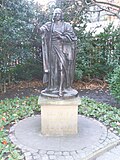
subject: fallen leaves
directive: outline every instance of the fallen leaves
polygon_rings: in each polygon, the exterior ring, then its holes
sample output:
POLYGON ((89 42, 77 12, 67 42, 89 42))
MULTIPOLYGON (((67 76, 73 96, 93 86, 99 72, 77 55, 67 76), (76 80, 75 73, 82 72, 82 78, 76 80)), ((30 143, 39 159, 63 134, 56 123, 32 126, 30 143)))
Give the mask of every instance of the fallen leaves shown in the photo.
MULTIPOLYGON (((8 159, 8 157, 11 157, 12 160, 14 156, 15 158, 13 159, 19 159, 20 155, 18 152, 18 151, 9 139, 8 136, 10 126, 16 123, 21 119, 26 118, 24 117, 30 116, 34 114, 34 110, 40 110, 40 108, 37 104, 37 97, 25 97, 21 99, 19 98, 9 99, 1 100, 0 107, 0 152, 3 152, 0 154, 0 158, 1 160, 4 156, 4 159, 8 159)), ((22 159, 24 159, 23 157, 22 159)))
MULTIPOLYGON (((79 80, 80 81, 76 81, 73 83, 73 87, 77 89, 92 89, 90 90, 97 89, 103 89, 108 87, 108 84, 105 82, 101 80, 97 79, 93 79, 88 82, 84 82, 79 80)), ((42 87, 44 86, 42 81, 36 80, 32 81, 21 81, 16 84, 12 84, 8 86, 7 85, 7 90, 15 90, 20 91, 22 89, 29 88, 33 88, 36 92, 37 88, 38 87, 42 87)))
POLYGON ((0 131, 3 131, 4 127, 3 125, 1 128, 0 126, 0 131))
POLYGON ((4 117, 2 117, 2 121, 6 122, 6 118, 4 117))
POLYGON ((96 79, 95 81, 94 79, 88 82, 78 81, 77 81, 73 83, 73 88, 78 89, 76 90, 83 89, 88 89, 92 90, 97 89, 103 89, 108 87, 108 84, 106 82, 96 79))
POLYGON ((28 88, 34 88, 39 87, 43 87, 43 85, 42 81, 35 80, 33 81, 21 81, 16 84, 12 84, 8 86, 7 85, 7 90, 11 90, 10 89, 14 90, 15 89, 19 91, 19 89, 28 88))
POLYGON ((5 139, 4 141, 3 139, 2 144, 7 145, 8 143, 5 139))

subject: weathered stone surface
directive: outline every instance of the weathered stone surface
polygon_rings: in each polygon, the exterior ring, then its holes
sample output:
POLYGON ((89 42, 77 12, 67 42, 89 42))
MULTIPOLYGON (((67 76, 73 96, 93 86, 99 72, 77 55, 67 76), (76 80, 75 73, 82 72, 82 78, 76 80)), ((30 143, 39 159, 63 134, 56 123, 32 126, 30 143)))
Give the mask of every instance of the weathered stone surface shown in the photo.
POLYGON ((54 155, 49 155, 49 159, 52 160, 56 160, 56 156, 54 155))
POLYGON ((65 156, 69 156, 71 154, 68 152, 63 152, 64 157, 65 156))
POLYGON ((49 155, 53 155, 54 153, 54 151, 48 151, 47 154, 49 155))
POLYGON ((93 159, 98 158, 95 160, 119 160, 120 154, 120 137, 117 136, 112 133, 107 131, 106 127, 102 126, 100 123, 95 120, 84 117, 79 118, 78 124, 79 128, 79 132, 80 131, 78 135, 71 136, 55 137, 46 137, 41 135, 40 132, 40 118, 41 117, 37 116, 35 117, 27 118, 27 122, 26 123, 26 119, 19 122, 14 129, 11 136, 10 136, 13 141, 23 152, 25 156, 26 160, 48 160, 52 159, 59 160, 68 160, 66 159, 72 160, 72 158, 75 160, 80 160, 83 158, 88 158, 88 157, 93 159), (100 139, 103 139, 103 142, 100 141, 100 139), (23 123, 21 122, 25 122, 25 127, 23 123), (22 131, 20 128, 18 127, 22 127, 22 131), (34 122, 31 121, 32 118, 34 122), (31 143, 31 145, 28 144, 31 143))

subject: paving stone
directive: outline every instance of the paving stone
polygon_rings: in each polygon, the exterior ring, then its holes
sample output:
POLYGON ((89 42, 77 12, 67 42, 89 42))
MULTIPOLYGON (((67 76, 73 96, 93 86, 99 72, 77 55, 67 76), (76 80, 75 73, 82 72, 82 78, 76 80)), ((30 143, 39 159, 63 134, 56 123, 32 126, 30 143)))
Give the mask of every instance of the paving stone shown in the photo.
POLYGON ((25 156, 25 160, 33 160, 33 157, 31 156, 25 156))
POLYGON ((24 155, 26 156, 30 156, 33 155, 29 152, 25 152, 24 155))
MULTIPOLYGON (((99 149, 103 148, 104 146, 103 142, 102 144, 99 144, 99 149)), ((91 151, 92 151, 92 150, 91 149, 91 151)))
POLYGON ((116 136, 115 134, 110 131, 108 131, 108 137, 112 139, 110 140, 114 139, 119 140, 120 137, 116 136))
POLYGON ((54 155, 62 155, 62 152, 60 151, 56 152, 55 151, 54 155))
POLYGON ((74 160, 72 156, 65 156, 65 160, 74 160))
MULTIPOLYGON (((86 147, 83 151, 84 152, 80 152, 79 154, 83 153, 87 155, 91 153, 92 153, 92 149, 90 147, 86 147)), ((95 148, 96 150, 100 148, 96 146, 95 148)))
POLYGON ((49 160, 48 155, 42 155, 41 158, 41 160, 49 160))
POLYGON ((63 154, 62 152, 63 156, 69 156, 71 154, 68 152, 63 152, 63 154))
POLYGON ((18 144, 17 147, 20 148, 24 148, 24 145, 18 144))
POLYGON ((52 155, 56 152, 53 151, 47 151, 47 155, 52 155))
POLYGON ((21 149, 21 151, 24 153, 29 151, 25 149, 21 149))
POLYGON ((105 141, 105 143, 109 143, 107 144, 111 143, 111 139, 107 138, 105 141))
POLYGON ((76 155, 77 154, 76 151, 72 151, 71 150, 70 155, 76 155))
POLYGON ((117 146, 110 151, 110 152, 120 156, 120 146, 117 146))
POLYGON ((102 144, 104 140, 103 139, 99 139, 99 143, 102 144))
POLYGON ((56 156, 54 155, 49 155, 49 159, 52 160, 56 160, 56 156))
MULTIPOLYGON (((88 151, 89 154, 95 152, 99 151, 101 149, 100 146, 97 146, 94 148, 95 149, 90 152, 88 151)), ((103 147, 104 147, 104 146, 103 145, 103 147)), ((87 152, 86 153, 87 155, 87 152)))
POLYGON ((46 154, 48 152, 44 150, 39 150, 39 152, 37 153, 42 154, 46 154))
POLYGON ((73 159, 78 160, 80 160, 81 156, 78 154, 74 154, 72 155, 73 159))
MULTIPOLYGON (((85 154, 85 152, 83 148, 82 150, 78 150, 76 151, 78 155, 79 154, 85 154)), ((92 147, 91 149, 93 149, 92 147)), ((94 145, 94 147, 95 147, 95 146, 94 145)))
POLYGON ((65 160, 65 157, 63 156, 59 156, 58 155, 57 160, 65 160))
POLYGON ((33 158, 36 159, 40 159, 41 160, 41 156, 39 155, 34 155, 33 158))
POLYGON ((34 149, 29 149, 29 152, 33 153, 37 153, 39 151, 34 149))
POLYGON ((13 126, 12 128, 11 126, 9 133, 10 133, 14 132, 15 128, 15 126, 13 126))
POLYGON ((10 133, 15 131, 15 129, 17 125, 18 124, 14 124, 10 129, 9 133, 10 131, 10 133))
POLYGON ((10 139, 15 139, 15 138, 14 134, 10 133, 9 136, 10 139))
POLYGON ((29 152, 29 149, 25 146, 23 146, 22 149, 23 150, 27 152, 29 152))
POLYGON ((86 153, 80 153, 77 155, 81 158, 85 158, 86 157, 86 153))

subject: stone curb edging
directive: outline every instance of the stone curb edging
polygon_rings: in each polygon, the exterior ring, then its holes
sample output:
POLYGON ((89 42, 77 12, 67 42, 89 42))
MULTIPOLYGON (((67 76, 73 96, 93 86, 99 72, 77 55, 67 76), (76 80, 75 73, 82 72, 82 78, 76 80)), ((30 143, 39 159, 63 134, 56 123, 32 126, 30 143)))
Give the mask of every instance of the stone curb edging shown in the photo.
POLYGON ((120 140, 116 140, 118 141, 113 142, 110 144, 109 144, 103 148, 97 150, 85 158, 81 159, 84 160, 92 160, 100 156, 106 152, 112 149, 118 145, 120 145, 120 140))

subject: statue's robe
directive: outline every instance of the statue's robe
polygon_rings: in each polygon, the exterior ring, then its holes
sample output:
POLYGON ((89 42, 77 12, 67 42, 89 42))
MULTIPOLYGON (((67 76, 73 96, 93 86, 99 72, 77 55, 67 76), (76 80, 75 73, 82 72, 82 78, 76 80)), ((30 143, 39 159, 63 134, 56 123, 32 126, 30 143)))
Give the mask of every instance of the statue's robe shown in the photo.
POLYGON ((60 70, 63 70, 64 72, 65 77, 64 80, 64 88, 68 88, 71 87, 72 82, 73 82, 75 66, 75 57, 76 59, 75 50, 76 42, 77 38, 70 23, 64 22, 63 20, 61 27, 58 29, 54 27, 54 22, 48 22, 41 27, 40 29, 43 34, 42 35, 42 44, 43 62, 43 66, 44 72, 43 81, 44 83, 48 82, 48 87, 51 91, 52 90, 58 89, 60 81, 60 70), (64 40, 62 40, 56 37, 55 35, 56 31, 60 33, 63 37, 64 35, 64 40))

